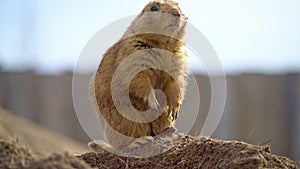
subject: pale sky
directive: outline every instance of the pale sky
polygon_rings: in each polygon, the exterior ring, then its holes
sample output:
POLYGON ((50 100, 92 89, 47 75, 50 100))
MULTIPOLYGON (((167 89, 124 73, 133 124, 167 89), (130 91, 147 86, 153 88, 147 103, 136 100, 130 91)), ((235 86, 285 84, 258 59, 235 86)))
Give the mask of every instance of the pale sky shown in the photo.
MULTIPOLYGON (((148 0, 129 1, 119 0, 102 1, 98 0, 81 1, 77 0, 46 0, 42 1, 36 0, 14 0, 8 1, 0 0, 0 64, 9 70, 33 67, 36 71, 47 72, 58 72, 73 68, 82 50, 87 43, 99 30, 121 18, 138 14, 148 0)), ((180 7, 189 19, 189 23, 193 25, 206 36, 215 49, 224 68, 226 73, 252 72, 273 73, 279 73, 293 71, 300 71, 300 0, 209 0, 190 0, 179 0, 180 7)), ((189 51, 189 63, 193 72, 203 71, 203 64, 189 51)))

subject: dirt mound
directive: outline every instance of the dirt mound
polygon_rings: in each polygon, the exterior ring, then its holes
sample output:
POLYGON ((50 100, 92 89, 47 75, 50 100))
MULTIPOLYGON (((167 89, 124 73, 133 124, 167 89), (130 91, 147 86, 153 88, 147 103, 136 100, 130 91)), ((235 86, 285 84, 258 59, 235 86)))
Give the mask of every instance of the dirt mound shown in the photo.
POLYGON ((30 161, 33 160, 33 153, 28 149, 23 147, 19 147, 17 144, 17 141, 9 142, 3 141, 5 140, 0 140, 0 169, 18 169, 23 167, 29 164, 30 161))
MULTIPOLYGON (((88 153, 84 154, 79 157, 93 167, 104 168, 143 168, 147 169, 162 168, 178 169, 185 168, 208 168, 212 169, 217 168, 227 169, 241 168, 245 169, 278 168, 285 168, 297 169, 296 163, 284 157, 277 156, 270 153, 270 148, 266 147, 256 146, 241 142, 231 141, 223 141, 212 139, 202 138, 190 136, 184 136, 179 143, 176 144, 173 148, 162 154, 148 158, 129 158, 116 155, 106 151, 99 153, 88 153)), ((145 147, 139 150, 135 149, 133 154, 135 154, 139 151, 145 151, 145 147)))
MULTIPOLYGON (((151 169, 160 168, 208 168, 212 169, 216 168, 229 169, 239 168, 256 169, 270 168, 274 169, 278 168, 289 169, 298 169, 295 162, 292 161, 287 158, 274 155, 270 153, 270 148, 266 147, 256 146, 241 142, 231 141, 224 141, 212 139, 189 136, 176 136, 177 142, 174 147, 162 154, 147 158, 127 157, 119 156, 106 151, 98 152, 99 153, 92 152, 86 153, 76 157, 68 153, 54 154, 48 157, 44 157, 41 155, 35 154, 30 150, 19 145, 17 141, 9 142, 0 140, 0 169, 91 169, 91 167, 100 169, 117 168, 147 168, 151 169)), ((127 154, 131 151, 135 154, 141 151, 150 150, 149 144, 147 146, 132 150, 127 150, 127 154)), ((164 148, 171 145, 170 143, 163 145, 162 140, 158 140, 153 143, 159 146, 159 144, 164 148)))
POLYGON ((26 168, 27 169, 91 169, 91 167, 83 161, 82 161, 77 158, 73 156, 68 153, 63 153, 65 154, 54 154, 49 157, 46 158, 33 160, 26 168))
POLYGON ((53 153, 63 152, 67 151, 71 153, 88 151, 88 149, 86 146, 74 140, 51 131, 42 126, 32 122, 24 118, 17 116, 10 112, 2 109, 0 105, 0 139, 5 140, 13 140, 18 138, 18 143, 26 146, 36 153, 40 153, 46 155, 50 155, 53 153))
POLYGON ((34 154, 32 151, 25 147, 20 146, 17 141, 8 142, 3 140, 0 140, 0 169, 91 169, 88 164, 87 164, 81 160, 78 159, 78 158, 67 153, 61 154, 54 154, 48 157, 43 158, 42 155, 34 154))

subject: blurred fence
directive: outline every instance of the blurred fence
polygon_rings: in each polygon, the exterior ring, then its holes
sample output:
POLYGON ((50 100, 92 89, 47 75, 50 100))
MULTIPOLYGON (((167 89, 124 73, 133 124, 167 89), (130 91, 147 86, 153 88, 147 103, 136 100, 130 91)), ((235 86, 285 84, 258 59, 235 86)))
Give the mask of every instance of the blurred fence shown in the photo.
MULTIPOLYGON (((300 160, 300 74, 277 75, 245 74, 243 75, 227 76, 227 98, 225 110, 221 123, 213 136, 218 138, 232 140, 242 140, 254 144, 271 145, 271 149, 274 153, 291 157, 295 160, 300 160)), ((47 127, 53 130, 87 143, 89 139, 81 127, 77 119, 74 109, 72 99, 72 73, 67 73, 56 76, 37 75, 32 72, 26 72, 22 73, 0 73, 0 105, 5 108, 17 114, 30 119, 47 127)), ((200 93, 200 110, 196 122, 190 132, 190 134, 199 134, 210 106, 210 82, 208 78, 200 75, 196 75, 200 93)), ((80 75, 83 81, 88 82, 91 75, 80 75)), ((190 122, 179 122, 176 127, 180 128, 190 122)), ((185 100, 185 104, 199 104, 191 100, 185 100)), ((189 116, 189 112, 181 112, 180 116, 189 116)), ((188 92, 188 94, 195 94, 195 92, 188 92)))

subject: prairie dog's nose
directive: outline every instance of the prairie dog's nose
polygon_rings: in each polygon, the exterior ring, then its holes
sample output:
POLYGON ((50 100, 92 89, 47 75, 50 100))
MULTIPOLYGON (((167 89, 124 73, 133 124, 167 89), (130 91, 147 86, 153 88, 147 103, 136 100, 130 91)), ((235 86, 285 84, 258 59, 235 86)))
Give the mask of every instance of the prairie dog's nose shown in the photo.
POLYGON ((174 16, 178 16, 179 13, 177 9, 173 7, 168 7, 165 9, 161 11, 164 13, 170 14, 174 16))

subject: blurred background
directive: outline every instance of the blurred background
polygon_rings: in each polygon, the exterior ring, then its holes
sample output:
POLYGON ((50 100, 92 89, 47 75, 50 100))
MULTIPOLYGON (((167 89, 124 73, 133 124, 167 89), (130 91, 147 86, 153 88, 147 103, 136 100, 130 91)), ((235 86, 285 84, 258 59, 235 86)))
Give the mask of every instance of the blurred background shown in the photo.
MULTIPOLYGON (((216 51, 225 71, 227 80, 227 97, 225 109, 222 120, 213 137, 229 140, 239 140, 254 144, 265 145, 270 145, 273 153, 287 156, 295 160, 300 160, 300 34, 300 1, 296 0, 238 0, 187 1, 179 0, 180 5, 183 11, 189 18, 189 22, 199 29, 208 39, 216 51)), ((18 0, 7 1, 1 0, 0 8, 0 106, 11 111, 15 114, 31 120, 46 127, 51 130, 85 143, 90 140, 80 125, 76 116, 72 99, 72 75, 78 58, 82 50, 90 39, 103 27, 121 18, 139 13, 148 0, 142 0, 134 2, 115 0, 104 2, 93 0, 88 2, 65 0, 47 0, 43 1, 33 0, 22 1, 18 0)), ((200 94, 200 103, 186 99, 185 104, 200 104, 199 114, 190 134, 199 134, 210 105, 211 90, 210 81, 203 65, 193 53, 189 52, 188 59, 191 71, 197 80, 200 94)), ((90 68, 88 64, 77 73, 87 85, 92 73, 90 68)), ((113 44, 119 39, 108 39, 109 43, 113 44)), ((180 123, 178 128, 186 124, 180 123)), ((193 95, 194 91, 187 94, 193 95)), ((187 112, 182 112, 181 116, 187 112)))

